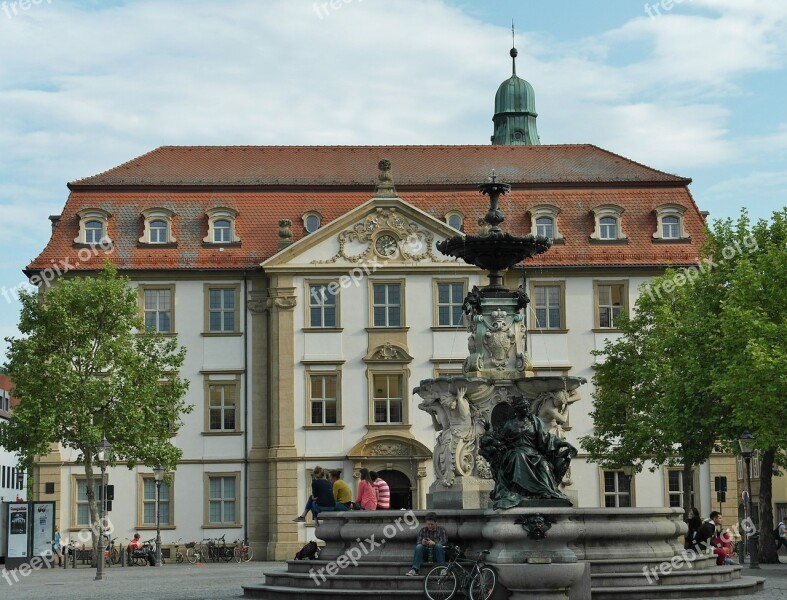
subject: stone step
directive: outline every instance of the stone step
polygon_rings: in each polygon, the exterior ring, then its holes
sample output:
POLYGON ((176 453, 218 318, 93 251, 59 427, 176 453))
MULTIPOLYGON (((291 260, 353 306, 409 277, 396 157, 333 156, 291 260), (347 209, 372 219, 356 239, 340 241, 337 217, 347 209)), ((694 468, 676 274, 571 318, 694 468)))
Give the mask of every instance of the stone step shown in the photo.
MULTIPOLYGON (((339 596, 343 598, 356 598, 364 600, 372 597, 376 600, 400 600, 404 598, 414 598, 421 599, 425 598, 423 586, 416 590, 402 590, 378 592, 371 593, 368 589, 357 590, 353 589, 343 590, 338 594, 336 589, 321 588, 309 589, 308 598, 335 598, 339 596)), ((280 587, 264 584, 243 586, 245 598, 263 598, 269 600, 288 600, 304 598, 304 588, 280 587)))
POLYGON ((369 592, 378 592, 401 590, 423 590, 423 582, 426 571, 420 576, 412 576, 398 575, 394 576, 366 575, 360 575, 354 572, 346 575, 339 574, 332 576, 315 572, 315 574, 278 572, 268 571, 265 574, 265 584, 277 587, 295 587, 310 592, 315 589, 350 590, 365 590, 369 592))
POLYGON ((655 584, 648 586, 614 587, 592 587, 592 600, 664 600, 692 598, 719 598, 753 594, 763 590, 764 578, 746 576, 728 582, 718 583, 710 583, 702 585, 673 585, 655 584))
MULTIPOLYGON (((411 566, 409 562, 358 561, 357 566, 351 566, 346 569, 340 569, 340 573, 352 571, 353 574, 364 575, 370 575, 378 577, 383 576, 391 576, 404 575, 409 570, 411 566)), ((309 573, 312 569, 316 571, 334 561, 319 560, 307 561, 287 561, 287 572, 292 573, 309 573)), ((424 563, 420 570, 421 575, 425 575, 435 565, 431 563, 424 563)))
MULTIPOLYGON (((653 557, 655 558, 629 558, 597 559, 591 560, 591 574, 608 573, 624 573, 641 572, 643 567, 659 569, 662 564, 668 564, 670 559, 653 557)), ((692 560, 690 568, 685 560, 678 561, 672 570, 690 570, 695 571, 709 569, 714 569, 717 567, 715 554, 708 556, 701 556, 692 560)))
POLYGON ((643 572, 619 573, 603 573, 591 574, 591 585, 593 589, 600 588, 627 587, 647 587, 655 585, 692 585, 719 584, 740 579, 741 575, 741 566, 720 566, 713 569, 703 570, 698 572, 689 570, 675 570, 664 574, 649 572, 646 576, 643 572))

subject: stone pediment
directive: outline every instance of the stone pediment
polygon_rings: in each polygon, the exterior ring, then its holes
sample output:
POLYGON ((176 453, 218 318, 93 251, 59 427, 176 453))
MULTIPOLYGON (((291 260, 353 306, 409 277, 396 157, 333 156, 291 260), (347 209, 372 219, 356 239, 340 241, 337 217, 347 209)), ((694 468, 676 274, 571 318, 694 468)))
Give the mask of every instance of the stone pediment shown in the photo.
POLYGON ((363 359, 365 363, 382 363, 386 364, 399 363, 409 363, 414 359, 405 349, 398 345, 387 342, 371 350, 363 359))
POLYGON ((398 435, 374 435, 365 438, 350 450, 346 456, 351 460, 360 460, 372 458, 388 458, 395 459, 409 458, 425 460, 432 457, 432 452, 420 442, 414 439, 398 435))
POLYGON ((433 263, 467 269, 468 265, 454 258, 442 255, 436 248, 438 242, 455 236, 457 232, 442 221, 398 198, 385 198, 375 197, 341 217, 290 245, 262 263, 263 268, 270 272, 314 272, 315 267, 323 269, 348 268, 361 268, 367 273, 389 266, 426 267, 433 263))

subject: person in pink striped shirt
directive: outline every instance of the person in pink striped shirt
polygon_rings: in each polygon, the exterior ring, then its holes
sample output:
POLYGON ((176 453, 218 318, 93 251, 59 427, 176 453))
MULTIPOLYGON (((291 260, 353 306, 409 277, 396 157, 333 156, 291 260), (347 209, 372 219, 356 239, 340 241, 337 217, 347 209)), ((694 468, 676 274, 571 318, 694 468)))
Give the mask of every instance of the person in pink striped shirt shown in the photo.
POLYGON ((386 510, 390 509, 390 486, 374 471, 370 471, 369 474, 376 492, 378 501, 377 506, 377 510, 386 510))

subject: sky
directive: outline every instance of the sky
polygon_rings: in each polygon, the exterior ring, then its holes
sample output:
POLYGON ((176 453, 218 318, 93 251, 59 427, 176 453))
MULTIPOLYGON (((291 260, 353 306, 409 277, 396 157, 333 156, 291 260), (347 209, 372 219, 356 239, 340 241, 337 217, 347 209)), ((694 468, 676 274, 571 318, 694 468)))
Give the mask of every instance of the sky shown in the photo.
MULTIPOLYGON (((543 144, 591 143, 654 168, 694 179, 690 188, 699 208, 710 212, 710 219, 736 218, 745 206, 753 218, 766 218, 787 204, 783 190, 787 183, 787 2, 770 0, 575 1, 559 0, 221 0, 0 0, 0 338, 16 335, 20 306, 15 291, 27 282, 22 270, 46 245, 50 232, 49 215, 60 214, 68 195, 67 182, 102 172, 162 145, 289 145, 488 144, 491 135, 494 92, 510 74, 511 21, 516 27, 517 73, 535 87, 540 139, 543 144)), ((5 342, 0 341, 0 364, 4 361, 5 342)))

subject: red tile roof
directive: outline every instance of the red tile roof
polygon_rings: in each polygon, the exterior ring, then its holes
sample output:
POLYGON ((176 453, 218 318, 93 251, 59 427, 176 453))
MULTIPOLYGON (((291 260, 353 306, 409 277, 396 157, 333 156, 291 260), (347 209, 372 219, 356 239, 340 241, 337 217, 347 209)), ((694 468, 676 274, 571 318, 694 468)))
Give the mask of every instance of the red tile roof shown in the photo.
POLYGON ((391 159, 393 179, 397 185, 474 184, 485 180, 494 168, 500 179, 515 184, 584 183, 659 183, 687 185, 690 180, 653 169, 592 145, 486 146, 198 146, 189 147, 163 146, 101 174, 70 182, 71 190, 85 186, 214 185, 374 185, 377 165, 382 158, 391 159))

